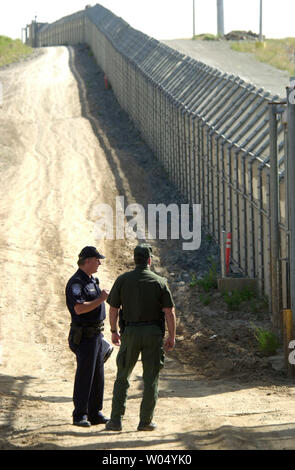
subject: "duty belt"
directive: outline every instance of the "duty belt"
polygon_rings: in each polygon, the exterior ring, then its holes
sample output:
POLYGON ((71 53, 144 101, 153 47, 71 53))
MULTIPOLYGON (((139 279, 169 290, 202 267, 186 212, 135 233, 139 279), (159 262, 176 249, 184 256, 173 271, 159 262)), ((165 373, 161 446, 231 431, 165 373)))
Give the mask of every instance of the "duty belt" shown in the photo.
POLYGON ((160 321, 158 321, 154 320, 156 321, 142 322, 128 322, 127 320, 126 325, 127 326, 142 326, 155 325, 159 326, 160 325, 160 321))
POLYGON ((104 330, 104 324, 105 323, 101 322, 100 323, 90 324, 82 324, 78 325, 74 323, 71 323, 71 329, 73 333, 73 340, 75 344, 79 345, 81 341, 83 333, 86 337, 90 338, 94 336, 99 334, 100 332, 104 330))

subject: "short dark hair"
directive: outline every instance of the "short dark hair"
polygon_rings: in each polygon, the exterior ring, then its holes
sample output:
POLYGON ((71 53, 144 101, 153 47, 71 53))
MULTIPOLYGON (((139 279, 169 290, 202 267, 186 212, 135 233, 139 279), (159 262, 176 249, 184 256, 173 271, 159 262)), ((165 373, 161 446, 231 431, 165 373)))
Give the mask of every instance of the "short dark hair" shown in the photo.
POLYGON ((137 257, 134 257, 134 261, 136 266, 147 266, 148 264, 148 259, 150 258, 145 258, 139 257, 135 256, 137 257))
POLYGON ((143 243, 138 245, 137 245, 134 250, 134 261, 136 265, 145 266, 147 266, 148 262, 148 259, 151 258, 152 254, 152 248, 149 244, 143 243))

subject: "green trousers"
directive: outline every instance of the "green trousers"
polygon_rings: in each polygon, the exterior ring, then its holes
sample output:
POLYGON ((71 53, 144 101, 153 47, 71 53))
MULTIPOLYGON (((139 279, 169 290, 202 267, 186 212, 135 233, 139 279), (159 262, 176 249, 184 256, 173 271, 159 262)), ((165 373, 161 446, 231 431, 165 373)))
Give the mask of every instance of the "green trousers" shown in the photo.
POLYGON ((117 377, 114 385, 111 418, 114 421, 120 421, 125 413, 127 397, 127 392, 130 384, 129 379, 132 371, 138 360, 139 355, 141 352, 141 357, 143 369, 143 377, 144 387, 143 396, 140 409, 140 421, 148 423, 152 420, 158 396, 158 385, 159 373, 164 364, 163 338, 161 328, 156 325, 147 325, 145 326, 127 326, 121 338, 121 345, 117 357, 117 377))

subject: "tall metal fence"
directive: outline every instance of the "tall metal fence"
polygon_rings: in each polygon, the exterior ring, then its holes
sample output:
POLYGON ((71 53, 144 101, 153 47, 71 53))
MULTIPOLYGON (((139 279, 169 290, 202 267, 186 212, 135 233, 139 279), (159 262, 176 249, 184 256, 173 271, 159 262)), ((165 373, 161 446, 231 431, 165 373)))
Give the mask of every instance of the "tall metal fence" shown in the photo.
POLYGON ((230 232, 232 236, 232 259, 245 275, 258 279, 261 291, 271 299, 274 288, 281 307, 289 307, 290 299, 289 284, 288 225, 286 207, 285 162, 286 158, 287 127, 282 113, 277 113, 275 120, 275 144, 271 135, 273 122, 270 118, 270 103, 281 99, 244 81, 238 77, 226 74, 182 54, 138 31, 100 5, 96 5, 44 27, 38 33, 38 46, 75 44, 85 42, 90 46, 98 63, 105 73, 120 104, 127 112, 156 156, 162 163, 169 177, 189 202, 202 204, 202 225, 220 244, 222 231, 230 232), (276 202, 272 202, 273 190, 270 171, 270 152, 276 152, 278 189, 276 202), (277 258, 274 263, 274 250, 271 244, 273 229, 277 232, 278 245, 277 258), (278 216, 277 227, 272 227, 271 204, 275 204, 278 216), (274 279, 277 275, 277 282, 274 287, 274 279))

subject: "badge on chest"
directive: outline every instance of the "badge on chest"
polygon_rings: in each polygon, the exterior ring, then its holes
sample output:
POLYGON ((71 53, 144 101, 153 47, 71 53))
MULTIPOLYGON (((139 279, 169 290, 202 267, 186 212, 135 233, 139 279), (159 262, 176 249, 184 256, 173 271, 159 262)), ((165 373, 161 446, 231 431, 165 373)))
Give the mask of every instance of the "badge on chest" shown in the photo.
POLYGON ((92 298, 96 298, 98 296, 98 292, 94 284, 92 283, 90 283, 86 285, 85 288, 86 291, 88 296, 92 298))

